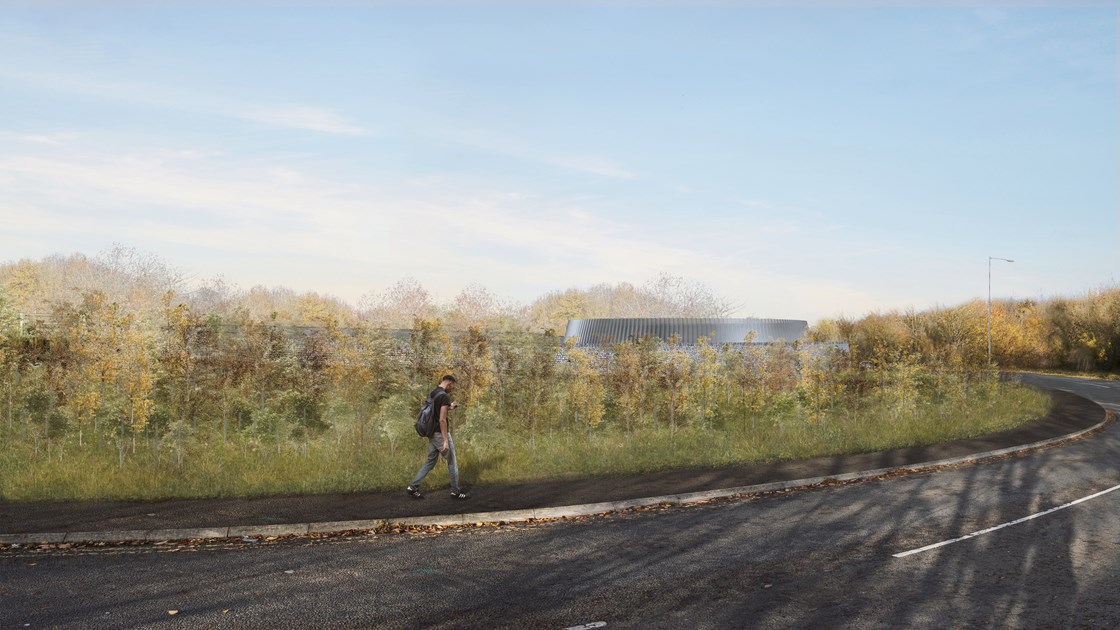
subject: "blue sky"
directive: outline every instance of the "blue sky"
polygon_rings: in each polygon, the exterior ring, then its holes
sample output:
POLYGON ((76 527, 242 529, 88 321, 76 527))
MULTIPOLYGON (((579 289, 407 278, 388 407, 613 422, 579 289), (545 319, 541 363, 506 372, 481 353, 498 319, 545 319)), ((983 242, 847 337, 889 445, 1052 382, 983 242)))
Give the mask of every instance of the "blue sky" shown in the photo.
POLYGON ((580 8, 342 6, 327 9, 133 5, 0 11, 0 260, 105 250, 115 242, 155 253, 200 280, 219 274, 243 289, 260 284, 333 294, 352 302, 410 276, 446 301, 470 284, 484 285, 503 298, 525 302, 553 289, 628 281, 639 284, 663 271, 703 282, 742 306, 741 316, 810 318, 961 302, 986 295, 988 255, 1016 259, 992 270, 995 297, 1074 295, 1114 282, 1120 252, 1117 10, 1098 8, 709 8, 592 6, 580 8))

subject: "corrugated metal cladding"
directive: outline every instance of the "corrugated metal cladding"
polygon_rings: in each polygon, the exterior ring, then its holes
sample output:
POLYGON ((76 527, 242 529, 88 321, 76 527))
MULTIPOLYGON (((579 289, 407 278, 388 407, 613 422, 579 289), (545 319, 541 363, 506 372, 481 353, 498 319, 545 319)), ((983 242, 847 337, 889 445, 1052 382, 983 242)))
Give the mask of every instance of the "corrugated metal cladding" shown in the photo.
POLYGON ((755 333, 754 343, 767 343, 782 340, 791 342, 800 338, 807 328, 807 320, 793 320, 744 318, 731 319, 724 318, 601 318, 593 319, 569 320, 565 335, 565 342, 572 337, 578 337, 577 347, 600 346, 610 343, 655 336, 666 342, 674 334, 680 335, 682 344, 695 345, 700 337, 707 337, 712 345, 718 346, 727 343, 743 343, 748 333, 755 333))

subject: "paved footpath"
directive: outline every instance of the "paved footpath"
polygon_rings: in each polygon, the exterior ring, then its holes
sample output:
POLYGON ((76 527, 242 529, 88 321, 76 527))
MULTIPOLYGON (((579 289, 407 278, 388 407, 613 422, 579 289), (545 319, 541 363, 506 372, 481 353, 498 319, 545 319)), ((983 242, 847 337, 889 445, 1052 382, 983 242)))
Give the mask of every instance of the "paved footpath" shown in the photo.
POLYGON ((1069 392, 1053 390, 1054 406, 1048 415, 1010 431, 923 447, 743 467, 678 470, 605 479, 570 479, 511 484, 475 486, 468 501, 453 501, 442 488, 429 489, 423 500, 412 499, 402 491, 390 493, 363 493, 233 499, 186 500, 143 502, 0 503, 0 544, 43 541, 120 540, 242 536, 361 529, 377 521, 448 524, 456 521, 511 520, 601 512, 644 504, 697 500, 701 498, 814 484, 826 479, 855 479, 872 470, 871 477, 894 469, 943 464, 947 460, 967 460, 1076 435, 1101 425, 1107 417, 1103 406, 1069 392))

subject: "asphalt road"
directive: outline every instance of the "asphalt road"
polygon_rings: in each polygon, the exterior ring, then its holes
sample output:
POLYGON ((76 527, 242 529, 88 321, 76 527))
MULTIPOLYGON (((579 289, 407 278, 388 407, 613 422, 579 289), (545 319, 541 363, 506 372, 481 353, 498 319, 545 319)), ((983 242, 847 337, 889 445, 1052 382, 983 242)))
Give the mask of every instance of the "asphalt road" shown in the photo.
MULTIPOLYGON (((987 463, 862 483, 697 506, 530 525, 314 541, 38 552, 22 549, 0 554, 0 628, 206 627, 551 628, 595 627, 616 628, 970 628, 1120 628, 1120 489, 1026 521, 930 550, 900 557, 896 555, 1021 519, 1120 486, 1120 425, 1113 424, 1087 438, 1022 456, 987 463)), ((1120 411, 1120 384, 1030 376, 1027 381, 1069 390, 1120 411)))

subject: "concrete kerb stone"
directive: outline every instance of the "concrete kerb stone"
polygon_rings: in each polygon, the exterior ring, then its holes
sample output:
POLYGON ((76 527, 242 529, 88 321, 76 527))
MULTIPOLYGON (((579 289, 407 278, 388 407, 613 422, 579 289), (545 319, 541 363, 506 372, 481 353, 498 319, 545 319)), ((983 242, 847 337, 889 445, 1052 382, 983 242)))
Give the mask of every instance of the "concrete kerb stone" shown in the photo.
POLYGON ((86 542, 110 542, 141 541, 145 540, 147 530, 127 530, 124 531, 82 532, 76 532, 66 533, 63 543, 86 542))
POLYGON ((1105 419, 1092 427, 1034 443, 939 460, 878 469, 706 491, 588 504, 465 514, 315 523, 236 526, 225 528, 137 531, 10 534, 0 534, 0 544, 21 544, 79 542, 114 542, 199 539, 206 538, 305 535, 309 533, 327 533, 356 530, 373 530, 383 526, 415 527, 468 525, 478 523, 519 522, 541 519, 587 516, 661 504, 684 505, 707 500, 814 486, 829 481, 842 482, 873 478, 902 471, 915 472, 952 465, 977 462, 1010 454, 1029 451, 1075 439, 1100 429, 1114 418, 1112 412, 1106 412, 1105 419))
POLYGON ((50 544, 62 543, 67 534, 63 532, 57 532, 54 533, 9 534, 0 535, 0 544, 13 545, 30 545, 43 543, 50 544))
MULTIPOLYGON (((534 509, 534 518, 539 519, 560 518, 578 516, 583 516, 608 512, 614 509, 614 503, 608 502, 587 504, 568 506, 562 506, 534 509)), ((478 514, 474 520, 479 521, 483 521, 487 520, 485 514, 478 514)))
POLYGON ((364 530, 375 530, 385 525, 386 520, 357 520, 353 521, 343 521, 312 523, 308 524, 308 533, 329 533, 364 530))
MULTIPOLYGON (((470 525, 487 523, 524 522, 539 518, 538 513, 539 509, 530 509, 513 510, 479 513, 473 513, 454 515, 454 522, 433 522, 434 525, 470 525)), ((426 516, 409 519, 411 525, 422 525, 426 523, 416 521, 426 521, 426 516)))
POLYGON ((411 517, 387 520, 386 523, 391 526, 412 527, 437 526, 455 526, 476 522, 468 517, 476 516, 471 514, 466 515, 458 514, 451 515, 439 515, 431 516, 411 517))
POLYGON ((284 536, 293 535, 300 536, 305 535, 309 532, 310 524, 304 523, 298 524, 260 525, 239 526, 235 526, 228 528, 228 537, 277 536, 284 536))
POLYGON ((144 540, 153 542, 164 541, 187 540, 222 538, 230 536, 228 528, 188 528, 186 529, 166 529, 152 530, 147 532, 144 540))

